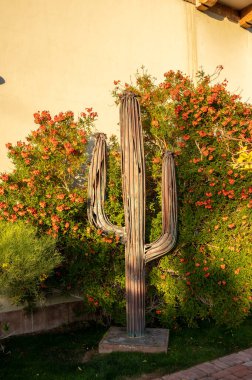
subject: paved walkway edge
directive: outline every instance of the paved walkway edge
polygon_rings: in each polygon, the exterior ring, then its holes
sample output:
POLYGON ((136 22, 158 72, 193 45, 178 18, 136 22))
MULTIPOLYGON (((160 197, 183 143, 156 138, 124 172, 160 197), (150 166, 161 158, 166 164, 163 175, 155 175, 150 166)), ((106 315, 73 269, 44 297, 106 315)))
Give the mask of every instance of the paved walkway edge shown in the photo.
POLYGON ((200 364, 185 370, 163 376, 154 380, 210 380, 252 380, 252 347, 243 351, 229 355, 207 362, 200 364))

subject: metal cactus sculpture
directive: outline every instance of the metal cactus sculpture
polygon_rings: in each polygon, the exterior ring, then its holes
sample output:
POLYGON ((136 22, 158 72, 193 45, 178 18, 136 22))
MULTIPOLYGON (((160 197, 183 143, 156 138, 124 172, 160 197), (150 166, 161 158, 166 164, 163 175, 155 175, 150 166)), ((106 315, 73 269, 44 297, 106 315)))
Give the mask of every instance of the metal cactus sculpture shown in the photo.
POLYGON ((162 233, 159 239, 150 244, 145 244, 145 174, 144 151, 140 113, 140 107, 136 97, 133 93, 127 92, 122 96, 120 107, 121 153, 122 186, 125 218, 125 227, 114 226, 105 215, 104 208, 106 181, 106 136, 102 134, 97 134, 90 168, 88 189, 89 193, 89 202, 88 215, 90 223, 108 233, 112 232, 120 235, 125 243, 126 298, 127 330, 128 335, 132 337, 139 337, 144 336, 145 324, 145 264, 150 261, 171 251, 175 245, 177 233, 177 197, 175 171, 175 166, 172 153, 167 151, 164 155, 162 165, 162 233))

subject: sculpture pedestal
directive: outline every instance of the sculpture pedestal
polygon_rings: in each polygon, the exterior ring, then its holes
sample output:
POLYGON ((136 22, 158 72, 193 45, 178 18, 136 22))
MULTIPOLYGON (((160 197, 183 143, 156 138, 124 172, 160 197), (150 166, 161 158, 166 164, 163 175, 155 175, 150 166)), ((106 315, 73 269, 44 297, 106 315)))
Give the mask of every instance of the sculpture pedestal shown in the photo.
POLYGON ((145 328, 145 337, 132 338, 127 335, 126 328, 120 327, 111 327, 104 336, 99 345, 99 353, 124 352, 132 352, 155 353, 167 353, 169 336, 169 330, 165 329, 155 328, 145 328))

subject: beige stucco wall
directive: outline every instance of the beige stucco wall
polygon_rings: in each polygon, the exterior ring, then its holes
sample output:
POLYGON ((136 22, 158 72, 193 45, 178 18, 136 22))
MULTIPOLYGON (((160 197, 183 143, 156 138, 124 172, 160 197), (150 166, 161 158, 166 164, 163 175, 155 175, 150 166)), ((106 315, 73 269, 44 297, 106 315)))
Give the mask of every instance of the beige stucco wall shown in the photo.
POLYGON ((7 82, 0 86, 0 171, 12 168, 6 157, 5 143, 24 139, 31 129, 36 128, 33 122, 33 113, 39 110, 50 110, 53 115, 60 111, 73 110, 78 115, 85 107, 92 106, 100 114, 96 129, 118 134, 118 109, 114 106, 111 94, 114 78, 129 82, 138 68, 144 65, 151 74, 161 79, 164 72, 170 69, 179 69, 192 76, 201 65, 206 72, 212 73, 217 65, 221 64, 225 66, 224 76, 230 80, 230 89, 241 90, 245 99, 252 97, 252 78, 250 74, 249 61, 252 51, 252 33, 227 20, 220 20, 197 11, 193 5, 180 0, 106 0, 0 0, 0 74, 7 82))

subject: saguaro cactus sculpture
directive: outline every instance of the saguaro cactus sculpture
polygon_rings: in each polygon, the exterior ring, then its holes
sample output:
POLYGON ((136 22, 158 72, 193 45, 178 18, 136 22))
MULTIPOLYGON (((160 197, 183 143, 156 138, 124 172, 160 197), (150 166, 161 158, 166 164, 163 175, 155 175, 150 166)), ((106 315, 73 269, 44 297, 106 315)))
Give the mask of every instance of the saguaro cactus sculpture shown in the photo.
POLYGON ((126 295, 127 332, 130 337, 140 337, 144 335, 145 323, 145 264, 150 261, 167 253, 175 246, 177 233, 177 199, 175 169, 172 153, 167 151, 163 156, 162 169, 162 233, 160 238, 150 244, 145 244, 145 174, 144 151, 140 113, 140 107, 136 96, 127 91, 122 97, 120 107, 121 151, 121 161, 123 196, 125 219, 125 227, 118 227, 110 223, 104 212, 104 206, 106 182, 106 136, 102 134, 96 134, 96 142, 93 153, 89 176, 89 202, 88 215, 90 223, 108 233, 113 232, 121 236, 125 244, 126 295))

